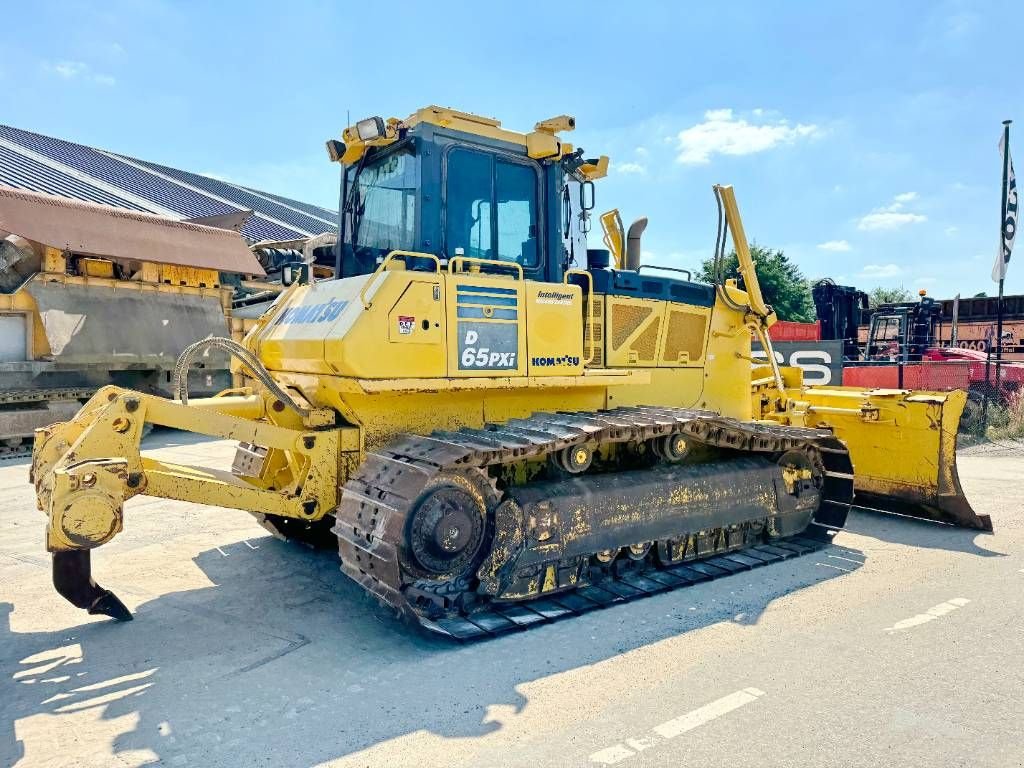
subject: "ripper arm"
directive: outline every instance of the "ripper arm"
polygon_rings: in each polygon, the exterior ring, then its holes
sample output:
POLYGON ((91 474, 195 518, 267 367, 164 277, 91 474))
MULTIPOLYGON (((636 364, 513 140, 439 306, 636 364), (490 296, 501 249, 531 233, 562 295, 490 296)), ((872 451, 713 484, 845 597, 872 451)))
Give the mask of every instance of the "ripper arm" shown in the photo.
POLYGON ((358 429, 333 426, 333 415, 312 409, 308 418, 301 420, 262 395, 240 394, 193 400, 186 404, 115 387, 105 387, 99 391, 73 420, 37 430, 31 474, 39 508, 48 515, 47 549, 53 553, 54 585, 61 594, 77 606, 125 620, 132 618, 123 604, 91 579, 88 551, 107 542, 123 529, 123 501, 137 495, 148 495, 271 514, 314 522, 330 512, 337 503, 339 457, 343 450, 359 450, 358 429), (259 475, 239 476, 223 470, 167 463, 140 453, 143 426, 148 423, 216 437, 254 443, 269 449, 259 475), (268 419, 268 409, 280 422, 268 419))

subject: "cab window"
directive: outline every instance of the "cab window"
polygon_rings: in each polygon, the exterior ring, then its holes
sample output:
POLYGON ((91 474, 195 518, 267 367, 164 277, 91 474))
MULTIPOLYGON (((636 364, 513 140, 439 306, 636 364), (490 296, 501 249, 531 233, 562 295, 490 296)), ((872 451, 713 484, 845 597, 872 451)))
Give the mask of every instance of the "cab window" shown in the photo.
POLYGON ((456 248, 462 248, 465 256, 515 262, 526 268, 536 267, 540 261, 538 238, 538 176, 533 166, 457 146, 447 155, 445 251, 449 258, 455 255, 456 248))

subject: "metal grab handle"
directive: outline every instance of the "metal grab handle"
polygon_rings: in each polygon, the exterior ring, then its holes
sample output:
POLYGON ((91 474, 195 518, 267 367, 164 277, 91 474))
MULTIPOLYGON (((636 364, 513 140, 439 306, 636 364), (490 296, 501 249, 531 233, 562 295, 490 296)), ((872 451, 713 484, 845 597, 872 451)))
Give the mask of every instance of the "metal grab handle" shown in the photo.
POLYGON ((522 266, 517 262, 502 261, 457 255, 449 259, 448 266, 448 271, 453 274, 457 271, 454 266, 458 263, 469 263, 489 265, 500 267, 516 271, 519 280, 524 280, 524 271, 522 266))
POLYGON ((584 316, 584 339, 589 348, 589 355, 584 361, 584 365, 590 364, 593 360, 595 352, 594 340, 591 338, 592 334, 592 324, 590 316, 593 311, 594 304, 593 301, 594 294, 593 289, 593 276, 589 271, 583 270, 570 269, 565 272, 563 278, 563 283, 568 284, 570 275, 579 275, 587 278, 588 288, 586 312, 584 316))
POLYGON ((440 261, 436 255, 427 253, 400 250, 390 251, 364 285, 359 294, 359 298, 362 303, 365 310, 371 309, 372 303, 366 300, 365 295, 371 285, 379 274, 384 271, 389 263, 395 258, 427 258, 432 260, 435 264, 435 271, 440 274, 441 268, 440 261))
POLYGON ((690 270, 679 268, 667 267, 649 264, 642 264, 637 267, 637 273, 639 274, 640 270, 646 267, 649 269, 656 269, 676 272, 685 273, 687 281, 692 281, 692 273, 690 270))

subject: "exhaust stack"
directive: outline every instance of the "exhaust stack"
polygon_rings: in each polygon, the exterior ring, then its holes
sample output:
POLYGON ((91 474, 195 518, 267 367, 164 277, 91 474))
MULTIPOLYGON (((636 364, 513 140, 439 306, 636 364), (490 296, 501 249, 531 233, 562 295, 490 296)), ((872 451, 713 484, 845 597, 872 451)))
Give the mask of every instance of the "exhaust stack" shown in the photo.
POLYGON ((629 270, 636 271, 640 265, 641 253, 641 238, 648 224, 648 218, 642 217, 632 223, 628 228, 624 269, 629 270))

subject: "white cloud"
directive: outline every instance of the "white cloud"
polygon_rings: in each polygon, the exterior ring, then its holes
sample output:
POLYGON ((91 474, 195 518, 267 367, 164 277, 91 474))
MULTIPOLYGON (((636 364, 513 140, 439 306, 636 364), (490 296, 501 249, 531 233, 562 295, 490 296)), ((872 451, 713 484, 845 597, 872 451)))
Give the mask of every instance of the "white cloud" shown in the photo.
POLYGON ((910 224, 921 223, 928 220, 926 215, 904 211, 905 204, 917 199, 917 192, 906 192, 895 195, 891 203, 873 210, 859 219, 857 228, 863 231, 873 231, 894 230, 910 224))
POLYGON ((637 146, 634 151, 637 155, 641 157, 647 157, 649 153, 648 149, 643 146, 637 146))
POLYGON ((944 232, 947 236, 951 236, 955 235, 958 231, 958 227, 954 226, 949 226, 945 228, 944 232))
POLYGON ((818 244, 817 248, 822 250, 836 252, 847 252, 853 249, 848 241, 844 240, 831 240, 818 244))
POLYGON ((858 229, 865 231, 888 231, 897 229, 910 224, 921 223, 927 221, 926 215, 904 212, 881 211, 868 214, 862 217, 858 223, 858 229))
POLYGON ((885 265, 869 264, 864 266, 859 275, 861 278, 890 278, 895 277, 903 273, 903 269, 894 263, 884 264, 885 265))
POLYGON ((937 283, 937 278, 929 276, 915 278, 913 282, 916 285, 931 285, 937 283))
POLYGON ((821 133, 815 124, 798 124, 793 126, 785 119, 759 124, 753 124, 742 118, 734 117, 732 109, 714 109, 705 112, 703 122, 679 132, 677 136, 678 155, 677 161, 683 164, 706 164, 714 154, 739 156, 765 151, 782 144, 792 144, 799 139, 811 137, 821 133))
POLYGON ((89 65, 83 62, 62 60, 54 62, 43 62, 43 70, 64 79, 69 80, 79 78, 87 79, 96 84, 106 86, 112 86, 116 84, 116 79, 112 76, 105 74, 91 72, 89 65))
POLYGON ((647 172, 647 168, 643 164, 631 162, 626 162, 624 163, 616 163, 612 164, 612 169, 617 172, 623 174, 644 174, 647 172))
POLYGON ((72 79, 83 73, 88 69, 87 65, 81 62, 73 61, 58 61, 56 62, 45 62, 43 66, 45 70, 65 79, 72 79))

